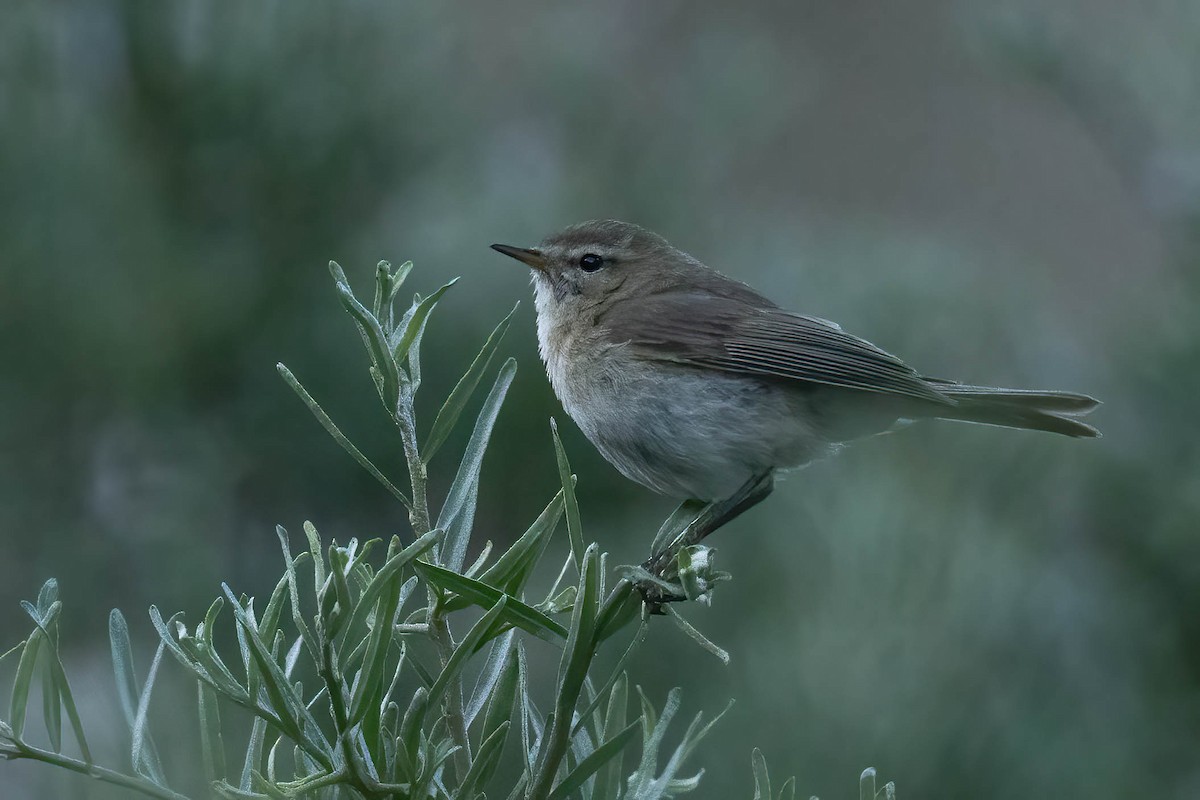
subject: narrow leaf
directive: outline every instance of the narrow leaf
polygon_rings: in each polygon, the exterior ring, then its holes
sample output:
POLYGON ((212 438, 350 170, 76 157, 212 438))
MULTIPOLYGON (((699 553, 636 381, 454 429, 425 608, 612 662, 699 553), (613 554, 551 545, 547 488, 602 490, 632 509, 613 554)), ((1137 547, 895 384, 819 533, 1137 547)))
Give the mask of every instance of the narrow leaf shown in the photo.
POLYGON ((45 619, 49 616, 51 607, 59 600, 58 584, 56 579, 50 578, 44 582, 39 591, 36 607, 38 618, 45 619))
POLYGON ((876 792, 876 771, 874 767, 869 767, 860 774, 860 800, 875 800, 876 792))
POLYGON ((564 494, 561 489, 534 522, 479 578, 482 582, 505 590, 514 595, 519 595, 537 563, 540 559, 562 515, 564 507, 564 494))
POLYGON ((755 785, 755 791, 753 800, 775 800, 771 790, 769 775, 765 759, 760 749, 755 747, 752 752, 752 768, 755 785))
POLYGON ((523 773, 531 781, 533 774, 535 752, 541 732, 535 729, 535 723, 530 712, 532 702, 529 697, 528 676, 525 651, 522 641, 517 642, 517 695, 516 699, 521 727, 521 739, 524 768, 523 773))
POLYGON ((257 716, 253 722, 245 757, 239 785, 240 789, 247 792, 252 788, 252 774, 257 771, 262 759, 262 750, 266 729, 266 721, 257 716))
POLYGON ((580 718, 576 726, 576 731, 586 723, 586 719, 603 700, 619 677, 623 676, 625 666, 643 639, 649 627, 644 621, 640 626, 610 674, 604 685, 596 691, 591 702, 579 714, 580 718))
POLYGON ((483 737, 487 738, 504 723, 512 720, 519 680, 518 648, 509 649, 504 668, 489 697, 483 721, 483 737))
POLYGON ((648 800, 662 795, 662 784, 672 776, 664 772, 665 781, 656 780, 658 753, 670 722, 679 709, 680 701, 680 691, 677 687, 670 691, 661 713, 656 716, 653 707, 638 687, 643 710, 642 719, 643 741, 642 761, 635 773, 629 777, 627 797, 631 800, 648 800))
MULTIPOLYGON (((435 545, 444 532, 439 529, 434 529, 416 540, 410 545, 388 559, 371 580, 363 591, 347 625, 344 630, 351 632, 364 625, 368 613, 375 605, 381 594, 399 573, 415 559, 426 552, 435 545)), ((343 638, 340 654, 344 660, 350 637, 343 638)))
MULTIPOLYGON (((46 656, 50 665, 52 678, 57 687, 63 707, 66 711, 74 735, 84 760, 88 765, 92 765, 92 757, 74 699, 72 691, 53 636, 49 632, 47 626, 53 626, 61 610, 61 602, 55 599, 51 601, 44 614, 40 613, 26 602, 22 602, 22 606, 34 620, 46 647, 46 656)), ((57 597, 57 584, 54 583, 54 597, 57 597)), ((27 644, 26 651, 22 653, 22 663, 28 648, 27 644)), ((27 701, 28 684, 25 688, 27 701)), ((18 664, 18 675, 22 665, 18 664)), ((17 688, 14 683, 14 695, 17 688)))
POLYGON ((470 577, 476 577, 487 562, 493 549, 494 545, 491 540, 487 540, 476 558, 475 562, 464 573, 470 577))
MULTIPOLYGON (((287 531, 281 526, 276 526, 276 532, 280 542, 285 564, 285 574, 293 623, 305 644, 314 663, 321 663, 322 654, 317 640, 305 621, 300 605, 298 585, 298 579, 295 568, 296 560, 292 557, 288 540, 287 531)), ((314 556, 314 565, 315 575, 323 571, 318 558, 314 556)), ((312 526, 306 524, 306 531, 312 526)), ((317 535, 314 527, 312 535, 317 535)))
MULTIPOLYGON (((502 554, 494 564, 477 577, 478 581, 515 597, 520 596, 535 566, 539 562, 547 547, 563 511, 563 494, 560 490, 527 531, 502 554)), ((451 611, 468 607, 472 603, 461 596, 448 599, 443 607, 451 611)))
POLYGON ((378 709, 385 678, 385 664, 392 635, 392 625, 398 605, 401 576, 393 574, 391 581, 383 586, 388 590, 381 592, 375 607, 374 625, 370 633, 361 671, 353 692, 348 723, 351 727, 362 720, 370 708, 378 709))
POLYGON ((2 654, 0 654, 0 665, 11 656, 16 655, 19 661, 20 654, 23 650, 27 642, 25 641, 21 641, 2 654))
MULTIPOLYGON (((407 358, 408 371, 410 382, 410 393, 415 394, 419 389, 422 379, 422 369, 420 351, 427 323, 431 315, 426 313, 414 335, 404 351, 397 350, 397 363, 403 363, 407 358)), ((402 324, 412 323, 417 316, 418 308, 412 308, 406 316, 402 324)), ((438 299, 452 284, 458 281, 457 277, 451 283, 434 293, 438 299)), ((421 302, 414 296, 414 302, 421 302)), ((433 305, 431 305, 428 309, 431 313, 433 305)))
MULTIPOLYGON (((265 640, 273 639, 278 628, 285 598, 289 595, 289 576, 285 574, 280 578, 270 596, 259 623, 260 634, 265 640)), ((301 552, 292 563, 293 567, 308 557, 307 552, 301 552)), ((286 538, 288 532, 280 526, 276 526, 277 534, 286 538)))
MULTIPOLYGON (((625 776, 623 769, 623 751, 618 751, 598 776, 593 791, 593 800, 619 800, 625 776)), ((621 672, 611 688, 604 726, 605 733, 620 729, 625 725, 628 689, 628 680, 625 673, 621 672)), ((633 724, 642 724, 641 716, 633 724)))
POLYGON ((454 795, 454 800, 473 800, 478 790, 484 787, 493 770, 497 764, 511 723, 505 722, 500 727, 484 740, 471 766, 454 795))
POLYGON ((444 693, 448 690, 450 683, 460 672, 468 659, 482 643, 487 641, 497 628, 496 623, 502 616, 509 598, 504 595, 466 634, 451 655, 429 691, 428 701, 431 706, 440 702, 444 693))
POLYGON ((132 728, 131 761, 135 771, 162 787, 166 788, 166 781, 159 763, 156 749, 148 730, 148 708, 158 670, 166 644, 160 641, 141 692, 132 728))
POLYGON ((458 571, 463 564, 473 522, 482 462, 493 427, 507 391, 516 373, 516 361, 510 358, 504 363, 488 396, 484 403, 435 527, 446 531, 441 551, 440 563, 452 570, 458 571))
POLYGON ((598 604, 598 565, 597 546, 593 543, 586 550, 581 562, 580 578, 568 638, 559 667, 553 725, 548 727, 544 744, 539 755, 543 761, 532 782, 531 794, 536 797, 549 791, 569 743, 572 724, 572 715, 575 708, 595 652, 593 645, 598 604))
POLYGON ((391 264, 385 260, 380 260, 376 266, 376 277, 375 292, 372 307, 372 314, 380 323, 386 334, 388 326, 385 321, 385 310, 391 290, 391 264))
MULTIPOLYGON (((43 709, 43 720, 53 751, 60 752, 62 745, 61 695, 55 678, 53 666, 49 658, 43 661, 41 690, 43 709)), ((58 585, 56 579, 47 579, 39 591, 36 607, 36 618, 49 620, 52 607, 58 602, 58 585)), ((56 651, 58 639, 57 620, 46 621, 44 626, 49 648, 56 651)))
MULTIPOLYGON (((331 543, 327 551, 329 566, 337 604, 337 615, 331 611, 327 619, 327 628, 326 635, 331 638, 336 636, 342 625, 346 620, 346 615, 353 607, 353 600, 347 579, 351 555, 350 549, 338 547, 335 543, 331 543)), ((351 540, 351 547, 356 544, 355 540, 351 540)))
POLYGON ((328 268, 336 283, 339 283, 349 285, 348 279, 342 267, 335 261, 332 260, 328 262, 328 268))
POLYGON ((152 605, 148 611, 152 623, 159 635, 161 640, 165 642, 169 651, 174 655, 179 663, 198 677, 227 693, 238 702, 246 702, 246 691, 229 675, 224 675, 210 669, 190 652, 184 649, 176 638, 172 630, 183 615, 180 611, 164 622, 157 607, 152 605))
POLYGON ((26 711, 36 663, 42 644, 42 635, 39 628, 31 634, 19 660, 10 700, 9 723, 17 739, 21 738, 24 728, 26 711))
POLYGON ((204 635, 200 636, 200 629, 198 628, 196 634, 196 638, 201 639, 207 643, 211 643, 216 626, 220 613, 224 606, 224 600, 222 596, 217 596, 206 613, 203 624, 204 635))
POLYGON ((410 775, 415 776, 417 763, 420 755, 421 725, 428 707, 428 693, 425 687, 421 686, 416 689, 411 697, 409 705, 402 719, 398 737, 401 744, 397 751, 397 760, 403 758, 403 771, 410 775))
MULTIPOLYGON (((598 745, 602 744, 603 740, 598 738, 594 741, 589 730, 585 728, 577 733, 572 733, 569 740, 569 751, 558 772, 567 774, 591 755, 598 745)), ((582 788, 581 795, 589 799, 595 784, 594 779, 588 779, 582 788)))
POLYGON ((304 521, 303 528, 309 544, 309 551, 313 560, 314 582, 314 594, 319 594, 325 581, 324 549, 319 532, 310 521, 304 521))
POLYGON ((576 699, 582 689, 591 660, 594 655, 593 643, 598 603, 597 595, 598 589, 597 545, 591 544, 585 552, 567 643, 560 665, 558 680, 558 703, 555 713, 561 724, 569 728, 576 699))
POLYGON ((348 285, 344 283, 337 283, 335 289, 344 307, 353 317, 363 333, 378 378, 381 397, 389 413, 394 413, 398 403, 400 380, 398 367, 379 322, 356 298, 348 285))
POLYGON ((50 659, 44 659, 43 664, 41 690, 43 705, 43 719, 53 752, 61 752, 62 744, 61 694, 55 679, 54 670, 50 659))
POLYGON ((730 699, 723 710, 716 715, 707 723, 700 727, 700 723, 703 715, 699 713, 686 733, 682 745, 682 756, 686 758, 734 706, 735 701, 730 699))
POLYGON ((574 477, 571 472, 570 465, 559 435, 556 421, 551 419, 551 427, 560 479, 564 495, 568 532, 572 553, 577 571, 582 569, 582 559, 584 551, 584 542, 579 508, 574 489, 574 477))
POLYGON ((396 295, 413 268, 413 261, 406 261, 396 268, 392 274, 390 292, 387 302, 389 308, 396 295))
POLYGON ((459 281, 455 278, 415 304, 407 316, 407 323, 397 327, 388 343, 396 362, 403 363, 408 356, 410 347, 423 331, 430 313, 444 294, 459 281))
POLYGON ((728 665, 730 661, 729 653, 714 643, 706 637, 669 605, 665 605, 665 609, 684 633, 721 660, 723 664, 728 665))
POLYGON ((550 642, 567 639, 568 630, 545 614, 490 586, 443 568, 418 560, 414 564, 415 569, 430 583, 444 590, 452 591, 464 597, 473 604, 486 609, 492 608, 503 598, 508 598, 504 610, 504 621, 550 642))
POLYGON ((316 418, 337 443, 393 495, 407 510, 412 511, 412 501, 388 479, 381 472, 341 431, 323 409, 299 382, 285 365, 279 363, 276 368, 285 381, 302 400, 316 418))
POLYGON ((450 434, 481 379, 509 326, 510 321, 520 303, 518 303, 491 333, 467 370, 452 390, 436 417, 424 446, 421 450, 423 462, 428 463, 450 434))
POLYGON ((279 665, 271 656, 271 652, 259 637, 253 622, 238 602, 227 585, 222 584, 222 588, 231 605, 240 630, 244 632, 251 655, 261 673, 262 682, 281 723, 283 732, 299 743, 307 744, 310 753, 321 758, 326 766, 330 765, 329 744, 325 740, 318 725, 301 698, 296 697, 292 687, 279 665))
POLYGON ((555 788, 549 795, 549 800, 562 800, 581 787, 591 776, 621 753, 638 732, 641 720, 635 720, 595 750, 578 764, 555 788))
POLYGON ((617 583, 607 597, 601 610, 597 625, 597 642, 603 642, 639 616, 643 609, 642 597, 628 580, 622 580, 617 583))
MULTIPOLYGON (((648 800, 666 795, 681 793, 694 790, 704 770, 688 778, 677 778, 676 774, 690 753, 732 706, 732 702, 708 724, 701 727, 702 714, 697 714, 685 733, 682 741, 672 754, 659 777, 654 777, 654 760, 644 758, 635 782, 631 778, 629 800, 648 800)), ((667 725, 678 707, 678 689, 669 693, 667 706, 647 741, 644 755, 652 750, 656 752, 667 725), (650 739, 654 740, 652 749, 650 739)), ((642 694, 643 709, 649 705, 642 694)))
POLYGON ((495 639, 490 647, 488 656, 478 678, 470 700, 464 711, 464 724, 468 729, 491 695, 496 685, 509 662, 515 631, 511 630, 495 639))
POLYGON ((208 684, 198 680, 198 705, 203 761, 206 779, 210 784, 216 781, 225 779, 226 775, 224 747, 220 724, 219 709, 216 694, 208 684))
POLYGON ((46 725, 46 734, 50 740, 50 750, 61 753, 62 747, 62 699, 59 693, 59 688, 54 681, 54 669, 47 660, 42 665, 42 717, 46 725))

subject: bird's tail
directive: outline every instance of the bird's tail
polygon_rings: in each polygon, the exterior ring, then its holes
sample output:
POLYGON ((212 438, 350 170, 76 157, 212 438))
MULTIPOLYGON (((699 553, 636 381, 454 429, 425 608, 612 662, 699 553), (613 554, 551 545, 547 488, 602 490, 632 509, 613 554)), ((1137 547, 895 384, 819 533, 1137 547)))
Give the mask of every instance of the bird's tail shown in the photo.
POLYGON ((938 409, 937 417, 1014 428, 1045 431, 1080 438, 1093 438, 1101 435, 1097 429, 1076 418, 1094 410, 1100 402, 1089 396, 1065 392, 1013 389, 967 385, 944 381, 927 379, 938 391, 956 401, 956 406, 938 409))

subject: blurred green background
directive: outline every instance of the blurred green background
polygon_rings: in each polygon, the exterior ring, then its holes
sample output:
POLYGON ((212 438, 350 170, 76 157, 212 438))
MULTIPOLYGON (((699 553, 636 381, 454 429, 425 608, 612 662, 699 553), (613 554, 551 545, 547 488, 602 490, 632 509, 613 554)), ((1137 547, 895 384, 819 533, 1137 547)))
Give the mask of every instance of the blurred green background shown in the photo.
MULTIPOLYGON (((796 773, 803 796, 851 797, 858 770, 872 764, 907 797, 1194 797, 1200 774, 1200 365, 1200 6, 1169 0, 1041 3, 1037 0, 635 3, 151 2, 7 2, 0 52, 0 651, 29 626, 17 605, 52 575, 63 585, 68 662, 95 738, 113 713, 105 618, 118 605, 152 652, 146 606, 200 613, 223 581, 261 596, 280 572, 275 522, 297 531, 305 518, 339 540, 407 532, 404 512, 325 435, 273 370, 284 360, 363 448, 400 475, 398 443, 377 405, 356 335, 332 293, 325 262, 336 258, 366 292, 378 258, 416 261, 411 287, 425 293, 456 274, 465 278, 443 302, 426 338, 426 423, 492 325, 529 293, 525 274, 486 245, 532 243, 561 226, 595 216, 635 220, 789 307, 836 320, 930 373, 969 381, 1083 391, 1103 398, 1095 443, 939 422, 862 443, 790 477, 771 498, 714 540, 735 579, 689 617, 734 655, 726 669, 667 624, 656 624, 633 675, 656 699, 677 683, 691 712, 739 701, 699 753, 702 798, 750 797, 750 746, 762 746, 776 775, 796 773)), ((524 302, 503 349, 522 364, 484 468, 476 540, 510 541, 541 509, 557 482, 546 418, 562 414, 537 361, 531 303, 524 302)), ((620 478, 563 419, 587 527, 620 564, 640 560, 670 502, 620 478)), ((4 798, 100 797, 99 787, 40 766, 0 764, 4 798)), ((189 709, 157 709, 169 772, 189 771, 195 723, 189 709)), ((434 465, 434 487, 445 491, 461 435, 434 465)), ((101 751, 116 760, 124 733, 111 728, 101 751)))

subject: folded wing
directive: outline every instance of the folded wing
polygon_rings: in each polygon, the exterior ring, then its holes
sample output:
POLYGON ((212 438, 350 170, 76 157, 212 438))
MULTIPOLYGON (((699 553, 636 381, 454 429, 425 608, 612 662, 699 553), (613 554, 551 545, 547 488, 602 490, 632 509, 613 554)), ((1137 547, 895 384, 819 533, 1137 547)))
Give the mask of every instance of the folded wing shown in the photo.
POLYGON ((820 384, 921 399, 948 407, 956 403, 896 357, 826 321, 785 311, 740 284, 729 287, 677 289, 619 303, 598 320, 613 343, 626 343, 644 357, 781 380, 820 384))

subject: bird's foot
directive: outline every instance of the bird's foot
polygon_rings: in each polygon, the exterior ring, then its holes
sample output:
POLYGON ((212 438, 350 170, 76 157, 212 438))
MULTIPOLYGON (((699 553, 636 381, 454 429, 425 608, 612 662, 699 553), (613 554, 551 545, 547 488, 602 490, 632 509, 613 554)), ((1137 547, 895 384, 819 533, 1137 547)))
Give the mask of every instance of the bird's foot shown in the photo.
POLYGON ((774 472, 768 471, 749 480, 727 499, 707 504, 694 500, 684 501, 664 524, 655 540, 656 547, 669 542, 639 567, 627 569, 626 577, 638 589, 650 614, 663 614, 665 603, 693 600, 708 603, 714 583, 730 578, 729 574, 715 570, 712 565, 713 549, 698 544, 706 537, 767 497, 774 488, 774 472))
POLYGON ((651 615, 662 615, 666 613, 664 607, 667 603, 683 601, 687 599, 682 593, 682 588, 677 585, 647 573, 641 576, 635 575, 630 576, 635 588, 640 594, 647 613, 651 615))
POLYGON ((713 562, 715 550, 701 545, 689 545, 679 550, 673 561, 662 561, 662 554, 649 560, 639 567, 627 568, 623 576, 639 591, 649 614, 665 614, 664 605, 671 602, 692 601, 707 604, 711 602, 712 592, 718 582, 730 579, 729 573, 715 569, 713 562))

